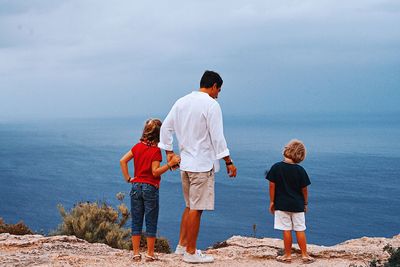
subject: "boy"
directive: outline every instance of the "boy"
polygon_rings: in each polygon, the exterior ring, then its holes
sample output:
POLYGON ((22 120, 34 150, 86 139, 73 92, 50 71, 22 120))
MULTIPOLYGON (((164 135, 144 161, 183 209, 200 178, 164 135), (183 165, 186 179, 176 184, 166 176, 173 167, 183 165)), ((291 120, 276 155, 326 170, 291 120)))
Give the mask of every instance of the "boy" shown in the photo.
POLYGON ((284 249, 286 254, 277 257, 277 261, 291 263, 292 235, 292 230, 296 231, 296 236, 298 244, 301 250, 302 258, 303 263, 310 263, 316 260, 307 254, 307 248, 305 230, 305 212, 307 212, 308 198, 307 186, 311 184, 305 169, 297 164, 304 160, 306 155, 306 150, 304 145, 301 141, 294 139, 289 142, 285 147, 283 152, 284 160, 281 162, 275 163, 267 173, 265 178, 269 180, 270 205, 269 210, 274 216, 274 228, 283 231, 284 249))

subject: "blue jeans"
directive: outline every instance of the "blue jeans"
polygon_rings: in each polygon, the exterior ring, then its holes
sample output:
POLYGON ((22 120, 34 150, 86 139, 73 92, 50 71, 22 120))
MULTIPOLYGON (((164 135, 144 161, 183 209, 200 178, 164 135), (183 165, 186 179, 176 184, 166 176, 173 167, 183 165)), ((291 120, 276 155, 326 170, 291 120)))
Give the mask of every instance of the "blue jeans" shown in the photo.
POLYGON ((143 224, 143 220, 145 217, 146 229, 146 237, 156 237, 158 217, 159 211, 159 190, 154 186, 149 184, 143 183, 133 183, 132 188, 130 193, 131 201, 132 230, 132 235, 141 235, 142 231, 143 224))

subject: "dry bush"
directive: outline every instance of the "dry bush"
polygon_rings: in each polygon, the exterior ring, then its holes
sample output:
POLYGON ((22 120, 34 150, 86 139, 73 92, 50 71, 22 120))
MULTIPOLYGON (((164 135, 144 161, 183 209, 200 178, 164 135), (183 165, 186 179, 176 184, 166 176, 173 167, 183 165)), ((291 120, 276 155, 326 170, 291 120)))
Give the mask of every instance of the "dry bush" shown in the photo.
POLYGON ((21 221, 16 224, 6 224, 2 218, 0 218, 0 234, 3 233, 9 233, 15 235, 20 235, 33 234, 33 233, 29 228, 29 227, 24 224, 23 221, 21 221))
POLYGON ((85 203, 79 203, 73 207, 69 213, 65 211, 64 207, 60 203, 58 206, 59 212, 63 218, 63 222, 59 227, 55 234, 68 235, 74 235, 91 243, 104 243, 114 248, 125 249, 131 249, 130 230, 123 227, 126 222, 129 218, 129 213, 127 207, 123 204, 119 204, 118 211, 104 203, 93 202, 95 203, 87 202, 85 203))
MULTIPOLYGON (((63 220, 63 222, 53 234, 58 235, 72 235, 85 240, 91 243, 104 243, 114 248, 125 249, 132 249, 131 234, 131 230, 124 227, 130 217, 130 213, 126 205, 122 203, 124 196, 122 193, 118 193, 116 198, 121 201, 121 204, 117 208, 117 210, 105 203, 93 202, 78 203, 72 208, 70 212, 66 212, 63 206, 59 203, 58 208, 63 220)), ((155 251, 163 253, 170 253, 170 247, 167 239, 163 238, 156 238, 155 251)), ((141 244, 141 248, 146 248, 146 243, 144 235, 142 233, 141 244)))

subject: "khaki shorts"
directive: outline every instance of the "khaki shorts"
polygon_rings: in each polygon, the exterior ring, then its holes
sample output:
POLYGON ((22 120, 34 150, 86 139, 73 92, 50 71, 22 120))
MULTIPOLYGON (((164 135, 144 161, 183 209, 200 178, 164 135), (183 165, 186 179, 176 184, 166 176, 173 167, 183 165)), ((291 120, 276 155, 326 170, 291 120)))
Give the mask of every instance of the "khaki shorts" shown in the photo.
POLYGON ((305 221, 305 213, 303 212, 289 212, 277 210, 275 210, 274 217, 274 228, 280 230, 287 230, 302 231, 306 230, 305 221))
POLYGON ((206 172, 195 172, 181 171, 182 189, 186 206, 192 210, 214 210, 214 200, 215 196, 214 189, 215 182, 214 175, 214 170, 206 172))

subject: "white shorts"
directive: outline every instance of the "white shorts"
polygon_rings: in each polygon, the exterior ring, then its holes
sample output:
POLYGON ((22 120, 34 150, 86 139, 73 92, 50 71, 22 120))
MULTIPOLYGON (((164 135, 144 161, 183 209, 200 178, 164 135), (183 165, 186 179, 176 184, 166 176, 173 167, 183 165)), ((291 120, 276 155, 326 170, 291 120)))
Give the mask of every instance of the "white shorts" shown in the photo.
POLYGON ((214 170, 211 170, 207 172, 197 172, 181 171, 182 189, 186 206, 192 210, 214 210, 215 193, 214 190, 215 185, 214 170))
POLYGON ((306 230, 305 221, 305 213, 303 212, 289 212, 277 210, 275 210, 274 217, 274 228, 280 230, 287 230, 302 231, 306 230))

